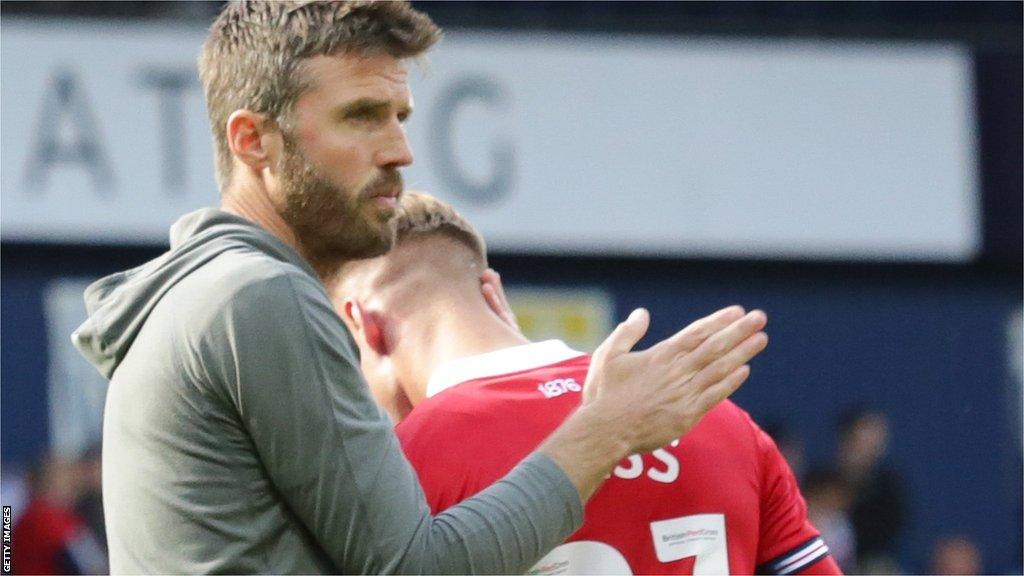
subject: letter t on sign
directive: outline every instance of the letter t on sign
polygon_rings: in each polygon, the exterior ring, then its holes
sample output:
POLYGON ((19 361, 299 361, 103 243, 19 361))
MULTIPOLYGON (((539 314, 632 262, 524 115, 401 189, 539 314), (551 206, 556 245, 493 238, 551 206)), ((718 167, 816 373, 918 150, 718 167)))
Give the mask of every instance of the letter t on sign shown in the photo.
POLYGON ((185 190, 187 173, 184 149, 184 129, 185 124, 184 97, 188 89, 200 85, 191 67, 161 69, 155 68, 146 68, 141 71, 141 82, 143 87, 155 89, 159 95, 160 132, 161 136, 162 180, 165 191, 181 193, 185 190))

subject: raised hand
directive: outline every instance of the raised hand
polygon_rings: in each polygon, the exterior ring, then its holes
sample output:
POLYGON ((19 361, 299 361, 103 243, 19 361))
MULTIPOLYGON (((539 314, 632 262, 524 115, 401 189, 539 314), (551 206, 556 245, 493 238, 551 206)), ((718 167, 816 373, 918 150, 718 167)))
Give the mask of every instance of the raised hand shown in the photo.
POLYGON ((633 452, 649 451, 667 444, 690 430, 710 409, 733 393, 749 377, 750 369, 747 363, 767 346, 768 338, 763 331, 767 322, 766 314, 758 310, 747 313, 740 306, 731 306, 693 323, 674 335, 643 351, 630 352, 648 329, 649 314, 639 308, 609 336, 594 353, 584 393, 583 405, 604 411, 615 420, 631 423, 620 427, 625 441, 633 452))

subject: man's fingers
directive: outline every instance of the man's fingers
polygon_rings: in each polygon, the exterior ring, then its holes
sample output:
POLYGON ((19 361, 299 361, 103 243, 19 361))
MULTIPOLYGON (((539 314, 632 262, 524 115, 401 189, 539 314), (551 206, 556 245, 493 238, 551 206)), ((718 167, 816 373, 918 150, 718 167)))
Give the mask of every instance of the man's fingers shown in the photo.
POLYGON ((659 352, 665 352, 671 356, 687 353, 695 349, 710 336, 716 333, 742 317, 745 311, 740 305, 734 305, 722 309, 710 315, 695 321, 674 335, 652 347, 652 351, 660 348, 659 352))
POLYGON ((600 361, 627 353, 643 338, 649 328, 650 318, 648 311, 642 308, 638 308, 633 311, 626 320, 619 324, 594 352, 593 357, 600 361))
POLYGON ((699 389, 713 387, 718 382, 725 379, 738 368, 749 363, 753 358, 767 347, 769 337, 763 332, 757 332, 744 340, 723 356, 700 370, 690 382, 699 389))
POLYGON ((481 291, 488 306, 504 323, 517 332, 522 333, 515 314, 509 304, 503 288, 500 276, 495 270, 488 268, 482 272, 480 277, 481 291))
POLYGON ((481 289, 484 297, 488 305, 499 317, 504 323, 515 330, 519 330, 517 319, 505 300, 500 295, 493 285, 488 284, 484 284, 481 289))
POLYGON ((747 338, 763 329, 767 323, 767 316, 761 310, 755 310, 748 313, 725 328, 715 333, 698 346, 693 352, 679 357, 684 372, 693 373, 700 371, 710 364, 726 355, 747 338))
POLYGON ((719 403, 733 394, 748 378, 750 374, 750 367, 747 365, 743 365, 736 368, 723 379, 704 390, 700 395, 698 399, 698 405, 702 414, 708 412, 719 403))

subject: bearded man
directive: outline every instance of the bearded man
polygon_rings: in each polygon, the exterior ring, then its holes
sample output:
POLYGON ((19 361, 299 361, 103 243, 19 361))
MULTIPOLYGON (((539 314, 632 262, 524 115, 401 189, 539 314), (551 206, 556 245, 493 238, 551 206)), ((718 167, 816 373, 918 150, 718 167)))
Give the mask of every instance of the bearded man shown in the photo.
POLYGON ((764 317, 752 320, 733 308, 696 323, 645 352, 629 352, 647 329, 647 313, 636 312, 597 350, 582 406, 532 454, 488 490, 433 517, 413 471, 401 452, 388 417, 375 404, 358 369, 357 350, 316 275, 347 260, 383 254, 395 240, 394 217, 402 186, 399 170, 413 161, 403 123, 413 110, 405 60, 422 54, 441 37, 438 27, 404 2, 272 2, 229 3, 213 25, 199 62, 215 144, 221 205, 186 215, 171 228, 171 251, 143 266, 102 279, 86 290, 89 317, 73 337, 76 346, 111 380, 104 419, 103 483, 112 571, 158 573, 519 572, 532 564, 581 525, 582 505, 623 456, 661 446, 689 430, 705 413, 746 379, 746 362, 765 347, 764 317))

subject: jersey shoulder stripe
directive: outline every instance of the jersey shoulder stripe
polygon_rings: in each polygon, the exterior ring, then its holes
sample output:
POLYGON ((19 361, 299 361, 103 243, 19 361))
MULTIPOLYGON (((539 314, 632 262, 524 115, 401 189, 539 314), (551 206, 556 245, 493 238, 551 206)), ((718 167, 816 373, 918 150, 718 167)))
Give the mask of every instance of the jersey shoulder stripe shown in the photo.
POLYGON ((794 574, 823 558, 829 554, 829 548, 819 536, 805 542, 757 568, 757 574, 768 574, 785 575, 794 574))

